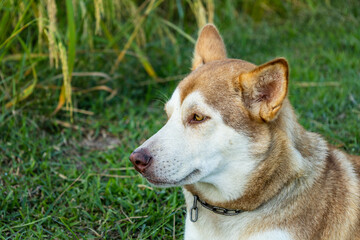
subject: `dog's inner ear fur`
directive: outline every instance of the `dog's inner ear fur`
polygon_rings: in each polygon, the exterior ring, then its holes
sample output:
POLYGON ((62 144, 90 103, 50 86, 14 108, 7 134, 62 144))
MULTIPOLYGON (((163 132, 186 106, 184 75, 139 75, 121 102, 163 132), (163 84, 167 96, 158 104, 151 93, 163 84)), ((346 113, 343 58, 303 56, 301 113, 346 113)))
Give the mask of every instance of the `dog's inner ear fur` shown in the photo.
POLYGON ((218 31, 215 26, 211 24, 207 24, 201 30, 195 47, 193 60, 192 65, 192 70, 194 70, 205 63, 217 60, 226 59, 226 51, 224 43, 218 31))
POLYGON ((252 72, 242 73, 239 77, 239 83, 242 93, 243 100, 250 113, 255 118, 267 122, 273 121, 277 115, 287 94, 288 84, 288 64, 286 60, 282 58, 278 58, 260 66, 251 71, 252 72))

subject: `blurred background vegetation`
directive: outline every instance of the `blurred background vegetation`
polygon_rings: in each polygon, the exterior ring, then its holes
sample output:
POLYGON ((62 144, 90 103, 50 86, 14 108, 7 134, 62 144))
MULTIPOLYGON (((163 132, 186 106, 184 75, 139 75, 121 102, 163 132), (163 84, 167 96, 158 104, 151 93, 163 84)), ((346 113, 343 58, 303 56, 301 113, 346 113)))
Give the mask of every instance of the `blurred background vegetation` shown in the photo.
MULTIPOLYGON (((59 110, 66 110, 62 115, 69 115, 72 120, 74 110, 81 113, 84 107, 79 96, 94 91, 104 91, 109 93, 108 101, 117 94, 116 86, 108 82, 117 82, 122 87, 132 89, 124 84, 146 85, 181 78, 176 75, 183 73, 182 65, 188 62, 180 52, 184 45, 195 44, 194 33, 207 22, 213 23, 215 18, 220 29, 230 25, 238 25, 238 33, 246 22, 277 21, 281 24, 281 19, 309 16, 318 10, 339 7, 329 1, 295 0, 245 0, 235 1, 229 0, 216 2, 212 0, 176 0, 172 1, 154 0, 141 1, 129 0, 116 1, 108 0, 98 0, 60 1, 50 0, 26 1, 4 0, 0 6, 1 13, 0 32, 1 91, 0 100, 3 106, 4 120, 11 117, 13 111, 26 112, 47 117, 55 115, 59 110), (164 63, 170 60, 173 66, 169 69, 164 63), (134 70, 142 76, 134 75, 134 70), (135 65, 142 66, 141 70, 135 65), (84 78, 90 79, 84 82, 84 78)), ((360 9, 346 5, 342 8, 347 8, 354 17, 358 16, 360 9)))
POLYGON ((229 57, 239 58, 260 64, 279 56, 284 56, 289 60, 291 68, 290 99, 294 105, 300 121, 307 129, 320 132, 333 144, 355 154, 359 154, 360 88, 360 2, 356 0, 171 0, 66 0, 62 1, 48 0, 1 0, 0 5, 0 190, 0 235, 2 239, 29 238, 78 238, 167 239, 182 238, 184 210, 180 189, 152 189, 131 167, 127 158, 134 148, 158 129, 166 121, 161 107, 180 80, 189 73, 192 52, 199 28, 208 22, 215 23, 224 37, 229 57))

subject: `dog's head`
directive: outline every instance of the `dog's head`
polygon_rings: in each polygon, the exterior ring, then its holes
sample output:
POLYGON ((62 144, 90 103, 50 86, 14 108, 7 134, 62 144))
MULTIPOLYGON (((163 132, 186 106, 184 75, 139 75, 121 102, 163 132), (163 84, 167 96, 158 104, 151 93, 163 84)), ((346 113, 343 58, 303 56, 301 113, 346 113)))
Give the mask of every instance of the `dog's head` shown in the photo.
POLYGON ((215 26, 207 24, 201 31, 195 47, 192 71, 186 78, 182 80, 165 106, 168 121, 158 132, 145 142, 131 154, 130 158, 136 169, 153 184, 159 186, 176 186, 201 182, 217 185, 226 179, 230 172, 234 172, 240 182, 246 179, 256 167, 260 160, 257 156, 265 154, 269 144, 269 129, 268 125, 276 119, 287 95, 288 77, 288 65, 285 59, 279 58, 259 66, 245 61, 227 58, 224 44, 215 26))

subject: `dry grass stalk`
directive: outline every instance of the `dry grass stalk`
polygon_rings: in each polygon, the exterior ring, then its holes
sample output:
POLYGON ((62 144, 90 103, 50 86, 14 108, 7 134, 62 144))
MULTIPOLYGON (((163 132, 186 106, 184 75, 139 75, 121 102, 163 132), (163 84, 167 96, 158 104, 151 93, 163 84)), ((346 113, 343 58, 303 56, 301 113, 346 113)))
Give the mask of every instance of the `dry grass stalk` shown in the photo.
MULTIPOLYGON (((71 109, 73 110, 73 112, 79 113, 92 116, 94 115, 94 112, 89 111, 81 109, 75 108, 71 109)), ((66 111, 68 110, 65 109, 61 109, 66 111)))
POLYGON ((101 32, 100 21, 101 23, 101 17, 104 13, 104 7, 103 0, 94 0, 95 16, 96 21, 95 34, 100 34, 101 32))
POLYGON ((153 188, 147 185, 141 184, 139 184, 136 186, 142 190, 146 189, 153 190, 153 188))
POLYGON ((176 231, 175 233, 176 229, 176 224, 175 226, 176 221, 175 214, 173 216, 173 233, 172 237, 173 235, 173 240, 176 240, 176 231))
POLYGON ((70 112, 70 115, 72 118, 73 114, 73 110, 71 98, 72 91, 71 86, 71 76, 69 75, 68 62, 67 57, 66 50, 62 43, 60 42, 58 47, 60 52, 60 58, 62 66, 63 78, 63 84, 65 91, 65 106, 66 110, 70 112))
POLYGON ((206 23, 213 23, 214 19, 214 17, 215 5, 213 0, 204 0, 204 3, 203 2, 202 0, 189 0, 188 3, 191 9, 192 10, 197 22, 198 28, 202 28, 206 23), (204 5, 205 2, 206 6, 206 10, 204 6, 204 5))
POLYGON ((336 82, 332 81, 330 82, 295 82, 294 85, 298 87, 336 87, 341 85, 341 83, 340 82, 336 82))
POLYGON ((121 219, 117 222, 119 223, 123 221, 129 221, 131 219, 137 219, 146 218, 149 216, 147 215, 143 216, 137 216, 129 217, 122 219, 121 219))
POLYGON ((44 2, 44 0, 40 0, 40 3, 38 5, 38 43, 40 51, 41 54, 43 42, 42 35, 42 34, 44 30, 44 15, 45 15, 43 6, 45 5, 44 2))
POLYGON ((85 128, 75 125, 74 125, 70 123, 59 120, 54 120, 53 122, 56 124, 66 128, 70 128, 75 130, 79 130, 85 132, 86 130, 85 128))
POLYGON ((102 177, 117 178, 121 179, 130 178, 135 178, 139 176, 133 176, 123 175, 107 174, 106 174, 91 173, 87 176, 97 176, 102 177))
POLYGON ((54 62, 56 69, 58 66, 58 54, 55 36, 57 30, 56 23, 56 15, 57 9, 56 5, 55 0, 47 0, 47 8, 49 20, 49 25, 48 27, 49 31, 47 35, 49 42, 49 55, 50 65, 54 67, 54 62))
POLYGON ((54 206, 60 199, 64 194, 66 192, 78 181, 79 181, 81 177, 84 173, 85 172, 82 172, 67 188, 59 195, 53 203, 54 206))
POLYGON ((120 62, 121 62, 125 55, 127 51, 130 47, 132 43, 136 37, 141 27, 141 26, 146 18, 150 13, 153 9, 154 6, 157 1, 155 0, 151 0, 148 5, 146 9, 144 14, 140 17, 136 25, 135 24, 135 28, 130 36, 123 49, 118 56, 115 63, 111 69, 110 73, 113 74, 116 70, 120 62))
POLYGON ((206 17, 206 11, 201 0, 194 0, 190 5, 192 9, 197 22, 198 27, 199 29, 203 27, 207 22, 206 17))
POLYGON ((208 0, 206 1, 207 9, 208 23, 214 23, 214 17, 215 5, 213 0, 208 0))
MULTIPOLYGON (((73 72, 72 75, 72 77, 99 77, 104 79, 107 80, 107 81, 112 79, 108 74, 101 72, 73 72)), ((50 79, 50 81, 63 78, 65 76, 62 74, 58 74, 50 79)))
POLYGON ((118 168, 108 168, 107 171, 122 171, 131 170, 135 170, 135 168, 133 167, 122 167, 118 168))

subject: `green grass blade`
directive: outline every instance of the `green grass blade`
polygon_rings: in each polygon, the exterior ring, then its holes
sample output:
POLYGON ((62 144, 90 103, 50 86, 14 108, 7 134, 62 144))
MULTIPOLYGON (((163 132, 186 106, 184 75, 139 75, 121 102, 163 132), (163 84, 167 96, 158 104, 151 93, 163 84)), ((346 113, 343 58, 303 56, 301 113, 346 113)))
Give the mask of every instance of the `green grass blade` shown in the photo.
POLYGON ((4 45, 8 46, 11 42, 11 40, 15 37, 21 32, 32 24, 38 20, 35 19, 29 22, 19 29, 15 31, 13 31, 13 33, 0 45, 0 49, 4 47, 4 45))
POLYGON ((174 24, 164 19, 161 19, 162 22, 168 26, 176 31, 181 35, 191 42, 191 43, 195 44, 196 42, 196 40, 190 36, 190 35, 186 33, 181 29, 174 24))
MULTIPOLYGON (((30 7, 33 2, 33 0, 31 0, 27 5, 21 17, 18 21, 10 37, 4 41, 5 42, 0 45, 0 50, 6 43, 6 47, 4 48, 8 49, 7 48, 10 44, 12 39, 24 29, 28 27, 31 24, 37 20, 35 19, 31 21, 27 24, 19 29, 19 28, 25 17, 27 12, 28 11, 30 7)), ((0 58, 0 63, 2 59, 6 52, 5 50, 1 55, 0 58)))
MULTIPOLYGON (((36 64, 31 62, 33 61, 31 59, 30 61, 33 75, 33 79, 34 79, 32 83, 20 92, 10 101, 4 106, 7 108, 9 108, 14 105, 18 102, 22 101, 30 96, 33 92, 38 81, 37 73, 35 67, 36 64)), ((26 53, 29 55, 30 53, 30 51, 26 43, 19 37, 18 38, 18 39, 26 53)), ((22 73, 19 74, 22 75, 22 73)))
MULTIPOLYGON (((7 32, 7 30, 9 27, 8 23, 10 15, 9 11, 7 11, 1 16, 0 25, 0 32, 5 33, 7 32)), ((4 38, 2 37, 6 37, 6 36, 2 36, 0 40, 0 41, 4 38)))
POLYGON ((64 225, 73 235, 76 239, 80 239, 78 237, 74 232, 68 225, 69 224, 66 224, 65 220, 61 217, 59 218, 60 220, 64 225))
POLYGON ((133 43, 132 46, 132 47, 137 55, 139 60, 150 77, 156 80, 157 79, 157 75, 148 58, 145 54, 139 47, 138 45, 133 43))

